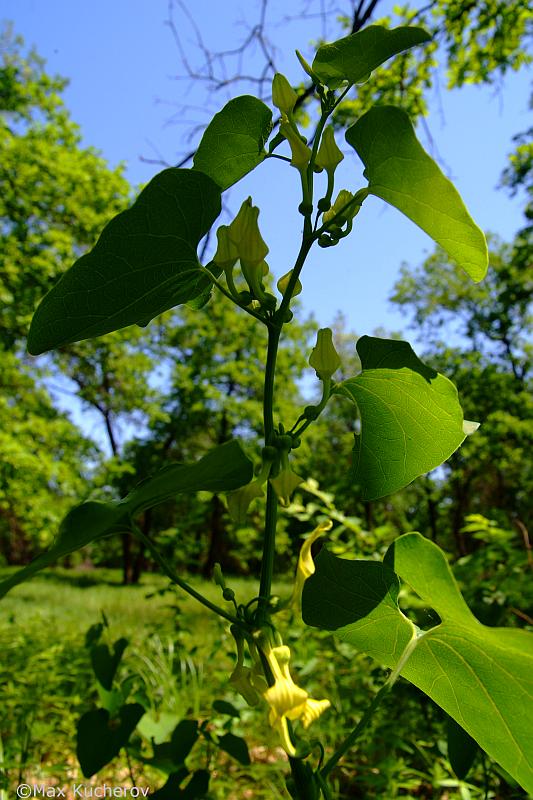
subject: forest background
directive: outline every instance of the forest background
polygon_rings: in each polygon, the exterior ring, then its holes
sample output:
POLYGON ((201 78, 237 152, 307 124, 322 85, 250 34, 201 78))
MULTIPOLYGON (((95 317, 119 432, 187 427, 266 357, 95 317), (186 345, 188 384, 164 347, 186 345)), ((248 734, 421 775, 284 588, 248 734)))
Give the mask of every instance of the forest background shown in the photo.
MULTIPOLYGON (((308 56, 320 40, 339 38, 361 23, 423 21, 436 35, 425 55, 405 55, 381 69, 373 98, 407 108, 432 154, 447 153, 443 169, 452 174, 475 218, 487 229, 491 250, 489 277, 478 286, 465 283, 445 255, 376 200, 358 236, 344 252, 310 262, 298 319, 292 323, 279 362, 285 417, 292 417, 316 389, 307 362, 317 328, 331 325, 346 377, 358 371, 354 342, 363 333, 398 336, 404 323, 422 358, 457 383, 466 418, 481 421, 480 430, 442 467, 382 501, 364 502, 349 475, 355 425, 341 403, 329 405, 298 452, 298 474, 317 478, 299 489, 284 518, 277 575, 290 576, 303 533, 328 514, 339 520, 338 547, 377 557, 398 534, 418 529, 450 553, 468 599, 480 619, 490 624, 531 625, 531 550, 528 528, 533 490, 530 309, 533 200, 533 149, 528 118, 532 15, 523 2, 497 0, 412 2, 394 10, 387 0, 356 3, 295 3, 291 12, 265 0, 242 12, 234 2, 215 12, 209 2, 190 10, 182 3, 93 3, 89 10, 50 1, 45 17, 39 4, 6 1, 1 5, 6 21, 0 41, 0 458, 0 556, 7 571, 30 560, 52 541, 65 511, 82 499, 120 497, 163 462, 196 460, 213 446, 237 436, 250 446, 261 429, 263 338, 255 322, 225 303, 168 312, 149 328, 131 328, 34 359, 25 354, 26 333, 36 304, 73 260, 93 244, 105 222, 129 203, 143 182, 165 165, 188 164, 208 117, 234 95, 251 91, 268 102, 272 74, 282 70, 302 93, 301 118, 313 130, 312 100, 292 52, 297 46, 308 56)), ((182 496, 143 515, 143 533, 157 540, 176 570, 209 578, 217 561, 229 575, 246 576, 256 570, 261 551, 259 512, 253 508, 244 527, 230 521, 223 496, 182 496)), ((229 195, 227 215, 234 214, 247 193, 260 206, 276 278, 287 270, 289 233, 298 223, 297 203, 280 170, 268 179, 255 174, 229 195)), ((100 568, 120 568, 112 580, 134 585, 155 567, 140 546, 124 536, 100 541, 63 564, 89 573, 100 568)), ((357 117, 366 98, 364 86, 349 113, 357 117)), ((214 243, 203 243, 208 256, 214 243)))

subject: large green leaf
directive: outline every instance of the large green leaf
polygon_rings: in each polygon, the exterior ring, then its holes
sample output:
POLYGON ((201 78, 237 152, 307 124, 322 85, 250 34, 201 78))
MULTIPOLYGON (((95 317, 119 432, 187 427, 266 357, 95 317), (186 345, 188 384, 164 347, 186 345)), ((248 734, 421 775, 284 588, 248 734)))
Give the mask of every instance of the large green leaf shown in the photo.
POLYGON ((221 195, 219 187, 207 176, 195 170, 169 168, 156 175, 144 189, 130 209, 121 213, 109 222, 92 250, 77 260, 43 299, 32 320, 28 340, 28 351, 35 355, 66 344, 102 335, 135 323, 146 324, 154 317, 178 304, 187 302, 206 292, 211 280, 200 270, 197 252, 198 243, 211 227, 221 210, 221 195))
POLYGON ((254 97, 246 95, 231 99, 222 110, 215 115, 205 131, 194 158, 194 167, 210 177, 224 190, 234 184, 255 167, 264 159, 265 153, 264 147, 272 126, 272 112, 263 102, 254 97))
POLYGON ((393 56, 414 46, 430 41, 431 37, 423 28, 403 26, 390 30, 378 25, 373 25, 334 42, 319 47, 312 64, 312 69, 323 82, 333 89, 346 79, 350 84, 359 83, 367 79, 372 71, 393 56))
POLYGON ((418 533, 402 535, 388 551, 384 563, 340 559, 323 548, 317 559, 315 574, 306 582, 303 594, 303 616, 307 624, 335 631, 337 635, 390 668, 394 668, 413 634, 419 636, 416 646, 400 673, 434 700, 528 791, 533 791, 533 755, 531 723, 533 716, 533 635, 523 630, 485 627, 473 616, 461 595, 442 550, 418 533), (428 631, 422 632, 399 610, 397 602, 399 585, 396 574, 406 581, 425 603, 437 612, 442 622, 428 631))
POLYGON ((120 501, 107 503, 89 501, 71 509, 61 523, 56 541, 52 547, 28 565, 0 583, 0 599, 12 588, 66 555, 79 549, 93 541, 117 532, 126 532, 131 530, 129 518, 149 508, 174 498, 177 494, 186 492, 207 491, 217 492, 234 490, 250 482, 253 476, 253 466, 237 441, 233 440, 215 448, 194 464, 172 464, 164 467, 153 476, 140 483, 133 491, 120 501))
POLYGON ((457 264, 465 270, 474 281, 480 281, 486 273, 488 262, 487 244, 483 233, 471 218, 457 190, 419 143, 408 115, 400 109, 389 106, 373 107, 346 131, 346 140, 357 152, 365 166, 365 175, 369 181, 369 191, 397 208, 414 222, 442 247, 457 264))
POLYGON ((119 712, 118 719, 111 720, 108 710, 102 709, 95 709, 84 714, 80 719, 77 726, 77 755, 84 777, 90 777, 100 770, 116 757, 121 749, 126 745, 137 724, 144 713, 144 707, 138 703, 123 705, 119 712))
POLYGON ((356 404, 361 418, 361 432, 355 438, 353 458, 353 472, 355 481, 360 485, 365 499, 374 499, 391 493, 405 486, 420 475, 440 465, 457 449, 464 439, 463 414, 454 385, 447 379, 422 363, 407 342, 363 336, 357 341, 357 350, 361 359, 362 371, 358 376, 341 382, 334 387, 334 393, 346 396, 356 404))

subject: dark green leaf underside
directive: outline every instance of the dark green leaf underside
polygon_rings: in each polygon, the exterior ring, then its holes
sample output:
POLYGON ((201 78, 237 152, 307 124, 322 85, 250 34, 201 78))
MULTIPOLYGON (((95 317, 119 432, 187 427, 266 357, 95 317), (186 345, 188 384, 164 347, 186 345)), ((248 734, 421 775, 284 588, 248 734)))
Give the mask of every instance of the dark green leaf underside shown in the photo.
POLYGON ((356 404, 361 418, 361 432, 355 438, 353 458, 353 479, 360 485, 364 499, 374 499, 394 492, 407 485, 417 477, 440 465, 459 447, 465 437, 463 430, 463 415, 454 384, 422 363, 407 342, 363 336, 358 340, 357 349, 361 359, 362 371, 358 376, 344 381, 334 388, 334 392, 347 397, 356 404))
POLYGON ((312 66, 313 70, 323 82, 334 87, 344 80, 354 84, 367 79, 372 71, 393 56, 414 46, 430 41, 431 37, 424 29, 416 27, 400 27, 390 30, 378 25, 373 25, 333 43, 323 45, 318 48, 312 66))
POLYGON ((224 190, 228 188, 261 163, 265 155, 264 147, 272 126, 272 112, 263 102, 252 96, 240 96, 228 102, 221 111, 216 114, 206 129, 194 158, 194 168, 201 171, 210 177, 224 190))
POLYGON ((164 311, 202 295, 210 285, 210 280, 200 269, 197 254, 198 243, 211 227, 221 210, 220 188, 208 177, 198 171, 172 168, 157 174, 144 189, 134 204, 109 222, 92 250, 77 260, 43 299, 33 318, 28 339, 28 351, 35 355, 79 340, 96 337, 135 323, 144 325, 164 311))
POLYGON ((418 643, 402 671, 402 675, 421 689, 439 705, 528 791, 533 791, 533 750, 531 746, 531 720, 533 716, 533 635, 523 630, 486 627, 477 621, 464 602, 442 551, 434 544, 418 534, 407 534, 398 538, 390 549, 382 566, 375 562, 343 560, 323 550, 317 559, 315 575, 306 582, 303 598, 303 616, 308 624, 335 631, 336 635, 393 669, 416 628, 397 607, 397 585, 392 568, 440 617, 442 622, 419 638, 418 643))
POLYGON ((55 544, 28 565, 0 583, 0 599, 12 588, 53 563, 63 556, 75 551, 95 540, 114 533, 130 531, 129 519, 147 509, 174 498, 179 493, 203 491, 217 492, 234 490, 250 482, 253 476, 253 466, 237 441, 233 440, 217 447, 194 464, 172 464, 163 468, 153 476, 145 480, 123 499, 114 503, 105 503, 90 501, 73 508, 62 521, 55 544))
POLYGON ((483 233, 471 218, 457 190, 419 143, 408 115, 402 110, 389 106, 377 106, 361 117, 346 133, 346 140, 355 149, 365 166, 365 174, 369 181, 369 191, 394 206, 414 222, 445 250, 454 261, 475 281, 481 280, 486 273, 488 262, 487 244, 483 233))

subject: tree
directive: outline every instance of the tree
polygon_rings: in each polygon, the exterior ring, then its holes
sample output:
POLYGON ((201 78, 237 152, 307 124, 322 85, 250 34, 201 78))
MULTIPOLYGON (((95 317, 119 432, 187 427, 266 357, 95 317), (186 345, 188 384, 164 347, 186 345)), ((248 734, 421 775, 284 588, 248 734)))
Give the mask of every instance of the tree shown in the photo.
MULTIPOLYGON (((366 25, 378 23, 390 27, 406 24, 422 26, 432 35, 432 42, 421 52, 404 52, 374 73, 371 81, 363 82, 334 117, 339 127, 351 123, 372 103, 394 104, 406 109, 413 119, 427 115, 429 93, 438 80, 439 71, 445 71, 448 89, 459 88, 466 84, 497 85, 499 79, 510 71, 516 71, 532 61, 528 46, 533 32, 529 10, 522 0, 406 0, 388 13, 390 5, 383 0, 362 0, 340 4, 336 2, 303 2, 295 14, 285 14, 282 20, 273 18, 268 0, 257 3, 255 19, 246 26, 242 40, 223 50, 215 50, 204 37, 191 9, 182 0, 171 0, 167 22, 175 39, 181 66, 177 78, 195 82, 204 87, 207 102, 219 107, 221 90, 237 93, 250 92, 269 102, 272 77, 279 69, 275 39, 276 25, 311 20, 316 27, 318 42, 331 41, 358 31, 366 25), (191 32, 194 49, 186 47, 184 31, 191 32)), ((297 107, 302 122, 311 123, 316 109, 312 83, 298 85, 297 107)), ((179 166, 187 164, 195 153, 193 147, 180 158, 179 166)), ((203 126, 199 124, 191 129, 190 140, 195 141, 203 126)), ((309 52, 314 51, 316 40, 309 52)))
POLYGON ((88 492, 89 476, 87 466, 96 456, 95 446, 84 437, 68 419, 54 408, 46 391, 37 386, 28 368, 12 353, 2 351, 0 373, 0 452, 2 456, 0 470, 0 548, 7 563, 21 563, 29 560, 53 541, 60 521, 73 503, 88 492))
POLYGON ((455 268, 439 249, 416 270, 404 266, 391 299, 409 314, 436 366, 447 363, 450 376, 458 387, 466 417, 482 422, 480 429, 446 465, 446 479, 439 487, 437 505, 442 530, 450 530, 459 551, 464 553, 467 545, 461 532, 467 514, 476 512, 499 519, 502 523, 524 525, 530 514, 533 477, 529 455, 533 445, 533 406, 531 402, 531 344, 527 337, 531 321, 531 275, 523 266, 524 247, 504 245, 494 240, 487 279, 475 285, 462 284, 455 268))
POLYGON ((6 30, 0 39, 0 181, 3 187, 0 199, 0 248, 2 255, 0 278, 0 338, 6 348, 24 341, 35 306, 66 268, 87 246, 92 245, 104 223, 124 207, 131 193, 121 167, 111 170, 94 148, 82 148, 79 128, 70 119, 61 97, 67 81, 46 73, 43 60, 32 50, 23 55, 23 40, 6 30))

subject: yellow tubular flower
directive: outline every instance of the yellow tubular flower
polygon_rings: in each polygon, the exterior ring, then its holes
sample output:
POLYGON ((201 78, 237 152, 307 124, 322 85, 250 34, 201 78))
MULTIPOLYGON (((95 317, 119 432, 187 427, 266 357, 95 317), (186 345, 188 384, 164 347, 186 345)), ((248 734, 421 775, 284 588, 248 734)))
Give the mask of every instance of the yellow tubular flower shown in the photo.
POLYGON ((307 698, 304 711, 301 717, 304 728, 307 729, 313 721, 315 721, 325 710, 331 706, 329 699, 315 700, 312 698, 307 698))
POLYGON ((291 598, 290 604, 298 608, 300 607, 303 588, 305 582, 315 571, 315 565, 311 553, 311 549, 314 542, 332 528, 332 522, 329 520, 318 525, 310 535, 304 542, 300 550, 297 567, 295 581, 291 598))
POLYGON ((290 649, 284 645, 268 648, 264 653, 274 677, 274 685, 268 688, 263 695, 270 707, 269 716, 269 724, 277 730, 280 736, 283 747, 290 756, 294 756, 296 751, 289 734, 287 720, 294 721, 300 719, 306 729, 330 704, 328 700, 313 700, 305 690, 295 684, 290 673, 289 665, 290 657, 290 649))

